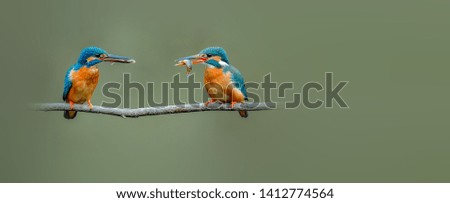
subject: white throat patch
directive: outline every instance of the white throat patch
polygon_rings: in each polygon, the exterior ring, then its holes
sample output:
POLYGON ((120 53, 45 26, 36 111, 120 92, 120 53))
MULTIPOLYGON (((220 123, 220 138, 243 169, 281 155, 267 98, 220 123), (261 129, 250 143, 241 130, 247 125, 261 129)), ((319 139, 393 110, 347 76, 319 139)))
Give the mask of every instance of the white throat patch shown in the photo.
MULTIPOLYGON (((224 61, 220 60, 222 61, 217 62, 223 67, 229 66, 229 64, 224 61)), ((206 63, 203 63, 207 65, 206 67, 209 68, 218 68, 214 66, 206 63)))
POLYGON ((222 61, 219 61, 219 64, 222 66, 228 66, 229 64, 224 61, 220 60, 222 61))

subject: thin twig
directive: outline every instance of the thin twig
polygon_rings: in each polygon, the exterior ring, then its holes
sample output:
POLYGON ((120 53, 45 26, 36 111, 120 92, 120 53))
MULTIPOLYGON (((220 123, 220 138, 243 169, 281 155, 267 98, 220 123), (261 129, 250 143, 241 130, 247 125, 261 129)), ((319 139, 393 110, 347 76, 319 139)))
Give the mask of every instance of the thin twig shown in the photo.
MULTIPOLYGON (((234 108, 230 108, 230 104, 211 103, 207 107, 202 103, 195 103, 197 104, 174 105, 165 106, 157 107, 139 108, 131 109, 115 108, 111 108, 99 106, 94 106, 92 110, 89 109, 88 105, 81 105, 75 104, 74 109, 79 112, 93 113, 118 116, 125 118, 128 117, 134 118, 142 116, 150 116, 170 114, 185 113, 197 112, 206 111, 235 111, 242 110, 253 111, 268 110, 275 109, 274 105, 270 105, 266 103, 248 103, 236 104, 234 108)), ((63 111, 70 110, 69 104, 65 103, 42 103, 32 105, 32 109, 38 111, 63 111)))

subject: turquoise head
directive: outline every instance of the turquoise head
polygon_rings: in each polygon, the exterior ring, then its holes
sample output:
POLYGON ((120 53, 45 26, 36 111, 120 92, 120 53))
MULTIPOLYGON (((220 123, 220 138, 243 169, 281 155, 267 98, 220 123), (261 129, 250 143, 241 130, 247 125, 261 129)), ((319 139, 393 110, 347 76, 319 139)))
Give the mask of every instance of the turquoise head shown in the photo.
POLYGON ((97 64, 101 62, 109 62, 114 63, 112 62, 125 63, 135 63, 135 60, 132 59, 128 57, 119 56, 117 55, 113 55, 108 53, 104 50, 100 48, 92 46, 93 47, 87 47, 82 50, 78 59, 77 63, 81 65, 85 65, 88 67, 90 67, 97 64))

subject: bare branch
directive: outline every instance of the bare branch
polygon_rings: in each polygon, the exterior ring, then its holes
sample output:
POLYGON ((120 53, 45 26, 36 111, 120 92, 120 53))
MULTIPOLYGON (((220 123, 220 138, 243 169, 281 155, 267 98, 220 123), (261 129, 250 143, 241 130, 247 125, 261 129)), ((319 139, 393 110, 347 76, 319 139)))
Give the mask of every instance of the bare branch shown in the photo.
MULTIPOLYGON (((206 111, 235 111, 242 110, 253 111, 268 110, 275 109, 274 105, 270 105, 265 103, 250 103, 236 104, 234 108, 230 108, 230 104, 210 103, 207 108, 203 103, 197 103, 195 104, 177 105, 163 106, 159 107, 137 108, 133 109, 111 108, 98 106, 94 106, 92 110, 89 109, 88 105, 81 105, 75 104, 74 109, 79 112, 93 113, 118 116, 125 118, 130 117, 134 118, 142 116, 151 116, 169 114, 186 113, 206 111)), ((43 103, 41 104, 36 104, 32 105, 32 109, 36 111, 63 111, 70 110, 69 104, 65 103, 43 103)))

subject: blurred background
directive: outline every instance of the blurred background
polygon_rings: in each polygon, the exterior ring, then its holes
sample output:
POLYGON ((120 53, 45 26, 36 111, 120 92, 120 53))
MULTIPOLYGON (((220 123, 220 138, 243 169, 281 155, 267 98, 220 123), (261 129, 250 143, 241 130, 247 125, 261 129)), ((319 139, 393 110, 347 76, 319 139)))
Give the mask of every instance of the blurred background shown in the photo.
MULTIPOLYGON (((449 72, 450 23, 449 0, 421 1, 417 0, 343 1, 164 1, 43 1, 3 1, 0 9, 1 35, 0 60, 1 73, 0 182, 450 182, 450 157, 448 76, 449 72), (101 78, 93 99, 95 106, 107 100, 101 93, 102 84, 113 81, 122 83, 124 73, 130 73, 132 81, 144 83, 151 80, 157 84, 171 81, 174 74, 180 73, 184 76, 185 68, 174 67, 174 59, 196 53, 209 46, 222 46, 227 50, 231 64, 237 66, 248 81, 261 82, 264 75, 271 73, 274 82, 295 82, 295 92, 300 92, 303 84, 310 81, 324 82, 325 72, 334 72, 334 81, 350 81, 341 94, 351 108, 345 110, 340 108, 311 110, 301 107, 297 109, 250 112, 248 119, 241 119, 236 112, 208 112, 123 119, 118 117, 80 113, 75 120, 64 120, 62 112, 33 112, 28 109, 29 103, 60 102, 65 72, 74 63, 83 48, 92 45, 100 47, 111 53, 135 57, 137 64, 100 64, 101 78)), ((195 66, 196 81, 202 82, 203 66, 195 66)), ((138 100, 134 99, 130 103, 136 108, 138 100)), ((180 98, 187 98, 187 93, 182 93, 180 98)), ((323 98, 323 94, 316 94, 316 98, 323 98)), ((293 99, 289 96, 278 101, 293 99)))

